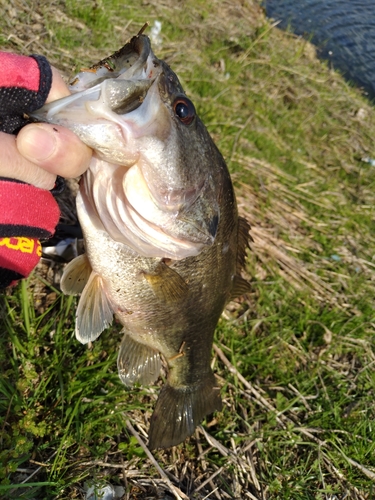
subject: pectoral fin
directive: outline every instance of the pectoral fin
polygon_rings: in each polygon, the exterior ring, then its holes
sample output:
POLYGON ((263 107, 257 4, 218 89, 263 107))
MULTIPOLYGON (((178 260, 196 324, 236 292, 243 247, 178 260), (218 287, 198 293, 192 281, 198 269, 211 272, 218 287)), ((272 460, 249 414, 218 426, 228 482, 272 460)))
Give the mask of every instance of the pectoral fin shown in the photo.
POLYGON ((126 332, 121 342, 120 349, 117 360, 118 371, 121 381, 127 386, 132 386, 136 383, 144 385, 149 385, 154 383, 158 377, 161 369, 161 361, 159 352, 146 345, 136 341, 126 332))
POLYGON ((180 275, 161 260, 151 272, 142 271, 142 274, 151 286, 156 296, 160 299, 166 302, 175 302, 180 300, 185 297, 188 291, 188 285, 180 275))
POLYGON ((76 295, 82 292, 89 279, 92 269, 86 254, 78 256, 68 263, 64 270, 63 275, 61 279, 60 286, 64 294, 69 295, 76 295))
POLYGON ((82 293, 77 310, 76 317, 76 337, 80 342, 84 344, 90 341, 94 341, 101 333, 101 332, 111 324, 113 317, 113 312, 109 301, 104 289, 102 279, 94 272, 92 272, 82 293))

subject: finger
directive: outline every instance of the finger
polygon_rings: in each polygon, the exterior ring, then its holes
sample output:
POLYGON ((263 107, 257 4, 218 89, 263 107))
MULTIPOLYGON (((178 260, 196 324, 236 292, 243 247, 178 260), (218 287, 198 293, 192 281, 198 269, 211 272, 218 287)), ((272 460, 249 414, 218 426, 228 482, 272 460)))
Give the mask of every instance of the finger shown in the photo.
POLYGON ((36 165, 29 161, 20 154, 17 148, 16 137, 13 135, 0 132, 1 155, 0 156, 0 177, 6 177, 23 181, 34 185, 43 189, 52 189, 55 183, 56 175, 40 168, 36 165))
POLYGON ((79 176, 88 168, 92 153, 91 149, 80 141, 80 140, 74 133, 63 127, 41 123, 29 124, 20 131, 17 137, 17 144, 18 150, 26 159, 54 175, 59 175, 63 177, 72 178, 79 176))
POLYGON ((64 97, 70 95, 68 88, 60 74, 58 70, 52 66, 52 84, 46 103, 52 102, 53 101, 64 97))

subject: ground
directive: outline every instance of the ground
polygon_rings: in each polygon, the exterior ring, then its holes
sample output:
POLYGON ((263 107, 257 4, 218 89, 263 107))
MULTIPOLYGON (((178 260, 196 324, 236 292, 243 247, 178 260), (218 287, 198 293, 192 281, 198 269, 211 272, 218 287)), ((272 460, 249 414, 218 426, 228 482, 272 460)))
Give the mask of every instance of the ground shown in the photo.
MULTIPOLYGON (((161 40, 155 40, 155 53, 172 66, 228 163, 236 188, 239 210, 251 222, 253 242, 248 255, 246 273, 252 285, 252 292, 229 304, 217 328, 212 363, 220 384, 225 408, 205 421, 188 441, 170 450, 156 452, 150 457, 139 442, 147 443, 148 423, 159 388, 138 388, 126 392, 117 377, 115 360, 120 325, 103 334, 89 349, 78 344, 74 336, 75 299, 62 296, 59 290, 60 263, 44 262, 35 275, 1 297, 0 456, 0 497, 27 499, 60 499, 83 498, 88 485, 105 481, 123 488, 123 498, 259 499, 369 499, 374 497, 375 464, 374 455, 374 261, 374 149, 375 115, 373 106, 357 90, 315 56, 314 48, 306 41, 277 29, 254 1, 162 1, 134 2, 73 0, 45 2, 13 0, 12 4, 0 0, 0 43, 5 50, 46 55, 67 77, 114 52, 146 22, 162 21, 161 40)), ((61 202, 67 223, 74 222, 74 204, 70 195, 61 202)))

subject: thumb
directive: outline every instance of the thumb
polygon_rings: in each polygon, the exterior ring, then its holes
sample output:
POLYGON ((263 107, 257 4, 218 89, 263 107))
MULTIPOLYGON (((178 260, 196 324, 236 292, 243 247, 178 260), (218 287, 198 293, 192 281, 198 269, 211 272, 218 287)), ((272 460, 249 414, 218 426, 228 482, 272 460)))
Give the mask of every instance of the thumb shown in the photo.
POLYGON ((72 132, 64 127, 42 123, 29 124, 21 130, 17 137, 17 147, 20 154, 33 163, 50 173, 64 177, 76 177, 82 174, 88 167, 92 152, 90 148, 81 142, 79 138, 72 132))

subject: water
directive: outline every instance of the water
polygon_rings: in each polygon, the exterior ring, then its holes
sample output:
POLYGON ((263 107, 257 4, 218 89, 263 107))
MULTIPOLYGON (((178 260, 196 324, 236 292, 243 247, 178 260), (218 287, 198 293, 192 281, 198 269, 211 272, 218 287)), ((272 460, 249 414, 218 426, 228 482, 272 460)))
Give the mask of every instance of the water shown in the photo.
POLYGON ((340 70, 346 78, 354 82, 362 88, 369 98, 375 99, 375 0, 263 0, 268 16, 281 21, 279 27, 285 28, 289 26, 294 33, 311 39, 318 48, 319 55, 331 62, 333 67, 340 70))

